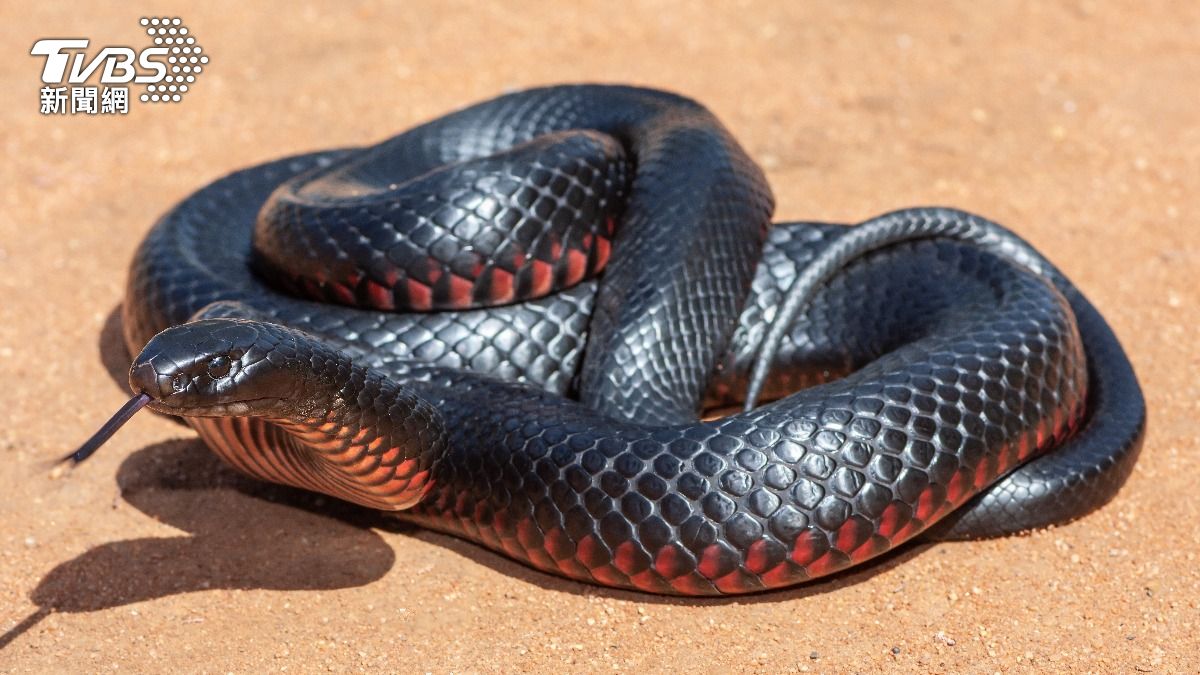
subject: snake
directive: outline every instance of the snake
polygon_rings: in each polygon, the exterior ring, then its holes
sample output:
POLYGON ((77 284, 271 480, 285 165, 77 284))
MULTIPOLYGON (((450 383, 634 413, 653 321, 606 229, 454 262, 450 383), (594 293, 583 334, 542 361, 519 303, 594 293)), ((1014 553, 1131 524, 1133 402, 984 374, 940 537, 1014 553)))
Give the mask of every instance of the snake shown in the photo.
POLYGON ((134 255, 122 310, 134 398, 70 459, 82 462, 141 407, 183 418, 225 463, 258 479, 331 495, 476 543, 544 572, 601 586, 688 596, 741 594, 791 586, 859 565, 913 539, 950 540, 1010 534, 1076 519, 1112 499, 1132 470, 1145 429, 1145 404, 1134 370, 1112 329, 1078 289, 1032 246, 996 222, 950 207, 906 208, 850 225, 806 221, 771 224, 775 201, 764 174, 712 112, 689 98, 663 91, 619 85, 558 85, 509 93, 456 111, 371 146, 308 152, 236 171, 196 191, 158 219, 134 255))

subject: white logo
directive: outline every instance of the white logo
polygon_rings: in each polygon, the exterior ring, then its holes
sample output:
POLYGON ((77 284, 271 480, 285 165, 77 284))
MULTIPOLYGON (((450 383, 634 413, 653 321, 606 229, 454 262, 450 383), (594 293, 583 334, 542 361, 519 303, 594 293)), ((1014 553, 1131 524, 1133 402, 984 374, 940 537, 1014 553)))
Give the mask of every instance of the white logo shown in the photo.
POLYGON ((210 59, 179 18, 141 18, 140 22, 155 45, 137 51, 126 46, 105 46, 92 58, 87 52, 90 42, 87 38, 43 39, 34 43, 30 55, 44 57, 40 97, 42 114, 66 114, 127 113, 129 93, 129 83, 146 85, 139 101, 150 103, 180 102, 210 59), (97 74, 100 87, 85 84, 97 74))

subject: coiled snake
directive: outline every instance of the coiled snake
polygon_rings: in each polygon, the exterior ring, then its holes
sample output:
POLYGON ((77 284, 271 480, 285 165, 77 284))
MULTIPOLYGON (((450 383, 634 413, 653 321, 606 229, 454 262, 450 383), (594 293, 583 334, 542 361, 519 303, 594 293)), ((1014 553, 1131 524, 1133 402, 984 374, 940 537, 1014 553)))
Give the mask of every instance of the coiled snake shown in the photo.
POLYGON ((764 176, 711 113, 688 99, 659 91, 613 86, 558 86, 516 93, 464 109, 369 148, 310 153, 238 171, 192 194, 158 221, 135 256, 123 310, 135 398, 72 458, 80 462, 141 406, 184 417, 219 456, 251 476, 334 495, 472 540, 545 571, 598 584, 674 594, 731 594, 792 585, 867 560, 933 527, 938 537, 971 537, 1012 532, 1073 518, 1112 497, 1136 458, 1146 414, 1139 386, 1119 343, 1095 309, 1048 261, 1006 229, 965 212, 931 207, 893 212, 852 227, 811 223, 770 224, 773 201, 764 176), (702 421, 702 412, 743 402, 747 411, 702 421))

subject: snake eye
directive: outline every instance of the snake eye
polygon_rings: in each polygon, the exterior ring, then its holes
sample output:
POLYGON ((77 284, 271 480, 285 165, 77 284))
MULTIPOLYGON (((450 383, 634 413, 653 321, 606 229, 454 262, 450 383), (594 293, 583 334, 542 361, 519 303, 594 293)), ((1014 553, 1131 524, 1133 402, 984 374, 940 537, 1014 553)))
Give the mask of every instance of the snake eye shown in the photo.
POLYGON ((175 392, 183 392, 186 388, 188 379, 186 375, 182 373, 177 373, 171 377, 171 383, 172 387, 175 392))
POLYGON ((218 379, 229 374, 232 365, 230 359, 225 356, 217 356, 210 360, 207 367, 207 371, 209 376, 214 379, 218 379))

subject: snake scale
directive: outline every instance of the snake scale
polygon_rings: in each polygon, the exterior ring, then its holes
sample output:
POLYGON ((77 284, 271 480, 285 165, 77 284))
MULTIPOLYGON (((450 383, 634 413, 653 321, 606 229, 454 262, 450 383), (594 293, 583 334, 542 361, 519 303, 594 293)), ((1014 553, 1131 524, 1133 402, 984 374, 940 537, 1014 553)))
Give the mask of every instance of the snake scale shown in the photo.
POLYGON ((656 90, 579 84, 518 92, 466 108, 370 147, 309 153, 240 170, 199 190, 160 218, 135 255, 123 309, 134 399, 73 458, 81 461, 140 406, 183 417, 222 459, 254 477, 330 494, 468 539, 547 572, 601 585, 683 595, 737 594, 793 585, 860 563, 919 535, 960 539, 1014 532, 1075 518, 1111 498, 1133 467, 1144 427, 1145 407, 1134 372, 1107 323, 1069 281, 1018 236, 978 216, 947 208, 906 209, 849 226, 805 222, 770 225, 773 198, 763 174, 711 112, 689 99, 656 90), (744 404, 745 410, 715 417, 712 411, 744 404))

